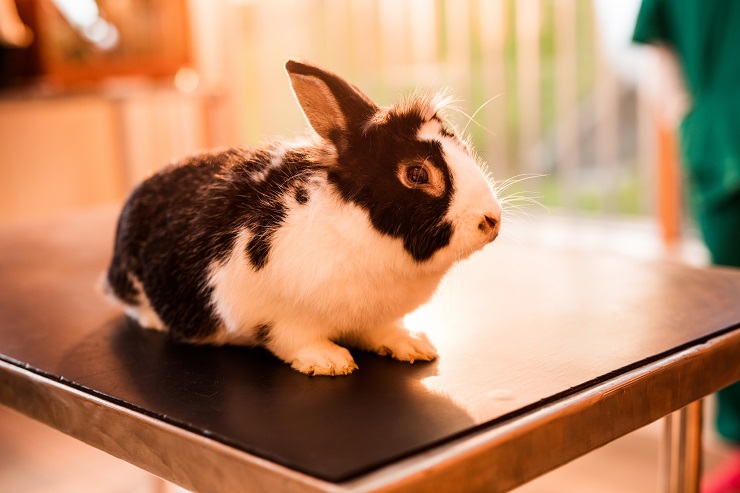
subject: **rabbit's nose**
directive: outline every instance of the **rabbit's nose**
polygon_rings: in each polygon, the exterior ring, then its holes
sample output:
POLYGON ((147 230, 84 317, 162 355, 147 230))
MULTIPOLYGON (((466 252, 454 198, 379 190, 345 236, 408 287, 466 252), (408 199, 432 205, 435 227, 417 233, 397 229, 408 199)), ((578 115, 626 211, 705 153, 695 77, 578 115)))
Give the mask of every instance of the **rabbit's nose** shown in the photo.
POLYGON ((478 229, 483 232, 487 232, 494 229, 499 225, 500 221, 500 216, 495 216, 492 214, 485 214, 481 220, 478 225, 478 229))
POLYGON ((478 225, 478 229, 483 233, 489 236, 489 241, 493 241, 497 237, 500 227, 500 222, 501 220, 500 215, 488 214, 484 214, 482 219, 478 225))

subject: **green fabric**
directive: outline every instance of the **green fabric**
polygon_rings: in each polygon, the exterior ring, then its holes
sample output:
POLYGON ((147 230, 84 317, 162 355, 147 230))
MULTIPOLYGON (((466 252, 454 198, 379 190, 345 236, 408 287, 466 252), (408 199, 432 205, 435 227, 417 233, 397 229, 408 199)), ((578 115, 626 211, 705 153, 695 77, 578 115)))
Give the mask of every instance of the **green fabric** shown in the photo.
MULTIPOLYGON (((669 46, 677 55, 693 103, 680 126, 681 151, 693 210, 714 263, 740 267, 740 0, 643 0, 633 38, 636 43, 661 43, 669 46)), ((740 444, 740 381, 718 392, 717 430, 727 439, 740 444)))
MULTIPOLYGON (((740 192, 728 197, 721 201, 715 202, 708 207, 696 208, 697 220, 702 232, 706 244, 711 253, 713 262, 717 264, 733 266, 740 266, 740 192)), ((718 392, 717 397, 717 409, 716 424, 718 433, 730 441, 740 444, 740 383, 736 383, 718 392)), ((738 364, 740 364, 740 355, 738 355, 738 364)))
MULTIPOLYGON (((740 266, 740 193, 736 193, 733 197, 728 197, 722 201, 718 201, 706 207, 694 207, 699 226, 714 263, 719 265, 740 266)), ((740 445, 740 381, 717 392, 717 408, 716 425, 718 433, 728 440, 740 445)), ((740 355, 738 355, 738 364, 740 364, 740 355)))
MULTIPOLYGON (((707 207, 695 207, 694 212, 705 243, 710 251, 713 264, 740 267, 740 192, 714 203, 707 207)), ((740 355, 738 355, 738 362, 740 365, 740 355)))
POLYGON ((716 425, 718 433, 726 439, 740 446, 740 383, 736 383, 726 388, 721 390, 717 394, 717 408, 716 425))
POLYGON ((692 101, 692 107, 682 123, 680 130, 682 153, 693 200, 701 207, 703 203, 722 199, 727 194, 740 190, 740 0, 643 0, 633 36, 634 41, 641 43, 662 43, 671 47, 677 55, 692 101))

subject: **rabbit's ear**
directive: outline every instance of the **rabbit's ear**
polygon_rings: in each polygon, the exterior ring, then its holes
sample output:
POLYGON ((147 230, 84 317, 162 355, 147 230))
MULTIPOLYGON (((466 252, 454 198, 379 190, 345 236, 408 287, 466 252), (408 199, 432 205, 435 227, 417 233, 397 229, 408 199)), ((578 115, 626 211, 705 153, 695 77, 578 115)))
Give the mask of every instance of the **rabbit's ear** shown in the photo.
POLYGON ((334 143, 340 151, 344 146, 347 134, 361 131, 362 127, 374 114, 379 109, 367 96, 354 86, 339 76, 312 65, 289 59, 285 66, 291 81, 293 91, 309 124, 319 136, 334 143))

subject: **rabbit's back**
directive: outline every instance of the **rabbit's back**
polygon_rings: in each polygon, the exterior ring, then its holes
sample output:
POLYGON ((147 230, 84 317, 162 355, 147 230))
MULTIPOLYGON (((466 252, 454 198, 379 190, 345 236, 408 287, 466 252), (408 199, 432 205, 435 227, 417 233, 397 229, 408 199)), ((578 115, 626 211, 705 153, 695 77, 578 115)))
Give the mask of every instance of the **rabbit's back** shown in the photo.
MULTIPOLYGON (((262 269, 267 263, 274 235, 286 218, 289 198, 301 202, 307 201, 306 184, 320 171, 305 162, 305 155, 298 149, 275 143, 264 148, 257 149, 241 147, 195 156, 166 168, 140 184, 129 197, 119 220, 113 257, 107 277, 111 293, 127 307, 130 314, 152 310, 159 318, 148 325, 156 329, 169 329, 175 338, 196 341, 206 341, 217 336, 223 321, 212 308, 213 285, 209 280, 213 266, 224 262, 231 253, 241 232, 250 231, 250 241, 244 246, 244 257, 254 271, 262 269)), ((139 316, 139 322, 152 318, 139 316)))

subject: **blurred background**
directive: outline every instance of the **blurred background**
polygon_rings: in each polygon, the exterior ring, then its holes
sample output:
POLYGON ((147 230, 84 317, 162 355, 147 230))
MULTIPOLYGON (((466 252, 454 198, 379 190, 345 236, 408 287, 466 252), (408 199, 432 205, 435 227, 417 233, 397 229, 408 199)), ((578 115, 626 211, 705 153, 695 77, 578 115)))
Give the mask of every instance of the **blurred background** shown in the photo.
POLYGON ((274 135, 294 136, 303 133, 305 127, 282 67, 288 56, 305 58, 346 76, 380 103, 389 104, 417 88, 451 88, 457 101, 449 117, 472 136, 475 146, 498 180, 524 174, 544 175, 521 182, 511 191, 525 191, 553 211, 611 217, 657 218, 676 235, 672 217, 661 217, 661 207, 678 197, 675 177, 660 172, 661 141, 642 87, 640 52, 628 43, 640 1, 576 0, 270 0, 0 0, 0 65, 0 220, 33 216, 122 199, 134 184, 171 160, 206 147, 241 144, 255 145, 274 135), (661 184, 668 179, 670 197, 660 196, 661 184))
MULTIPOLYGON (((240 144, 255 145, 273 136, 299 136, 306 130, 302 115, 294 101, 282 66, 287 58, 300 56, 345 76, 381 104, 389 104, 417 88, 451 88, 457 100, 449 118, 468 133, 495 179, 522 178, 506 192, 518 194, 509 213, 518 225, 503 232, 560 244, 624 251, 642 257, 660 257, 671 251, 700 264, 707 259, 683 216, 673 133, 659 125, 650 104, 650 58, 629 43, 640 0, 145 0, 0 0, 0 222, 21 220, 108 204, 120 204, 134 184, 171 161, 205 148, 240 144)), ((151 491, 152 482, 146 474, 0 407, 0 491, 151 491)), ((629 436, 526 487, 521 491, 653 491, 657 480, 659 431, 654 428, 629 436)), ((709 447, 708 464, 722 450, 709 447)))

